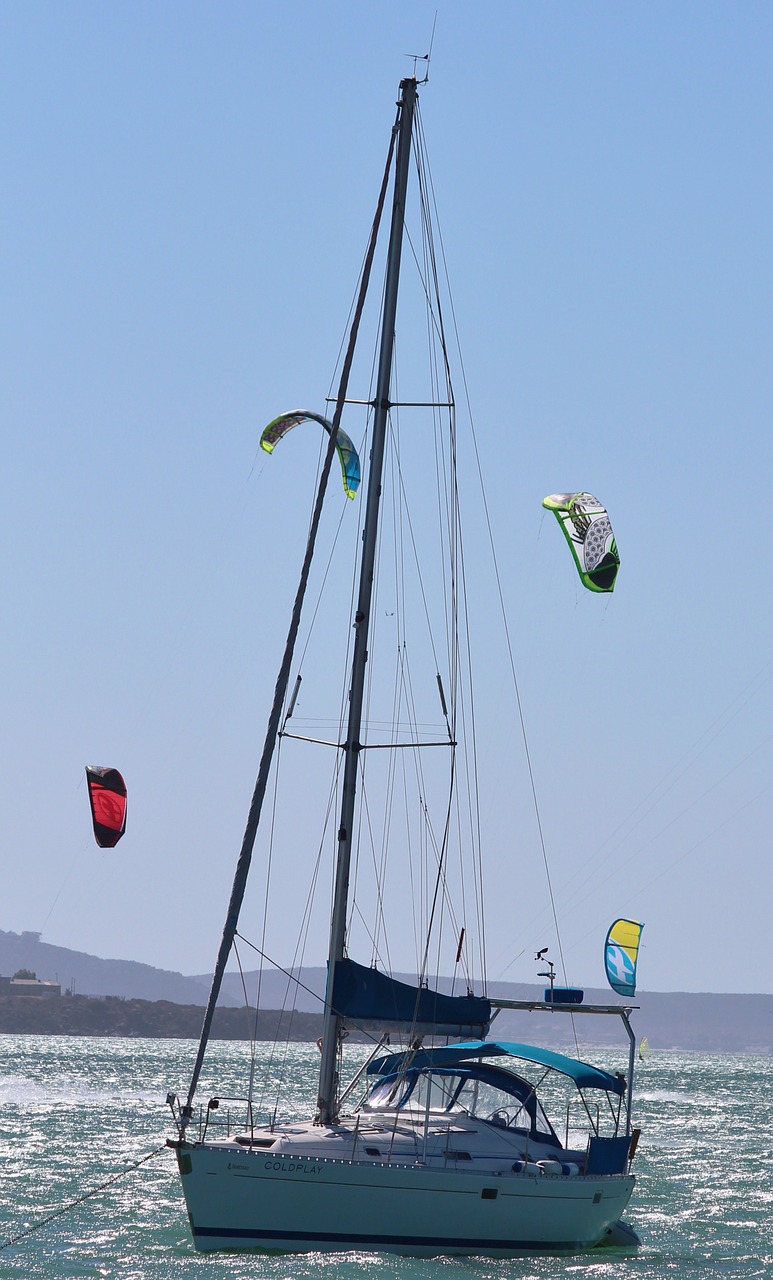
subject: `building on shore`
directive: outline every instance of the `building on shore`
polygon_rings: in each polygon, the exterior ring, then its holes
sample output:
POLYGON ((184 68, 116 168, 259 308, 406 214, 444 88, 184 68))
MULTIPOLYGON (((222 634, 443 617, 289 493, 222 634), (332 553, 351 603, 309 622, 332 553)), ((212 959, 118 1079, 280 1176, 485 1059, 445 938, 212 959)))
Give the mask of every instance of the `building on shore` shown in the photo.
POLYGON ((49 999, 61 997, 61 986, 58 982, 47 980, 41 980, 34 976, 30 977, 6 977, 0 976, 0 998, 7 997, 30 999, 49 999))

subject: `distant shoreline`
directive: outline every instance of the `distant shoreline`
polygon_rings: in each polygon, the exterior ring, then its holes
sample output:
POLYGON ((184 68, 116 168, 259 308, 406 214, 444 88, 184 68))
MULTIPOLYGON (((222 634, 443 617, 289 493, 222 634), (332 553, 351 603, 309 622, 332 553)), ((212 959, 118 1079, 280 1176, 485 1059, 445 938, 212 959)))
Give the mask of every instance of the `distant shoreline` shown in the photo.
MULTIPOLYGON (((0 1034, 154 1038, 198 1040, 204 1016, 203 1005, 111 996, 64 995, 55 999, 0 997, 0 1034)), ((763 996, 643 995, 631 1022, 637 1039, 647 1035, 651 1051, 773 1055, 773 998, 763 996)), ((225 1006, 215 1009, 212 1040, 271 1042, 275 1041, 314 1042, 323 1034, 322 1014, 298 1011, 261 1010, 256 1019, 255 1009, 225 1006)), ((570 1022, 549 1013, 523 1014, 506 1011, 495 1022, 490 1036, 504 1040, 524 1040, 572 1052, 574 1046, 570 1022)), ((621 1030, 617 1019, 592 1019, 592 1026, 578 1026, 582 1046, 621 1048, 621 1030)), ((350 1036, 353 1043, 367 1039, 352 1028, 350 1036)))
MULTIPOLYGON (((46 983, 56 982, 65 994, 41 998, 0 995, 0 1033, 198 1039, 212 975, 186 976, 133 961, 107 960, 44 943, 38 933, 16 933, 0 930, 0 974, 12 977, 24 968, 46 983)), ((773 1055, 773 994, 664 992, 639 991, 633 1003, 631 1026, 637 1039, 647 1036, 652 1050, 773 1055)), ((229 1040, 273 1040, 316 1041, 322 1033, 322 1014, 326 977, 324 966, 304 966, 291 973, 269 967, 259 971, 225 973, 213 1029, 214 1038, 229 1040), (250 1000, 259 993, 262 1009, 255 1030, 255 1013, 244 1011, 245 989, 250 1000), (290 1001, 297 1006, 295 1013, 279 1012, 290 1001)), ((571 1051, 575 1046, 571 1020, 548 1013, 523 1014, 504 1010, 492 1025, 492 1036, 571 1051)), ((581 1046, 628 1048, 619 1018, 585 1018, 575 1020, 581 1046)), ((544 987, 525 983, 492 982, 487 994, 509 1000, 541 1001, 544 987)), ((586 1004, 610 1004, 609 989, 585 988, 586 1004)), ((451 979, 440 977, 435 988, 449 993, 453 986, 451 979)), ((393 975, 403 981, 416 982, 416 974, 397 972, 393 975)))
MULTIPOLYGON (((49 999, 0 998, 0 1034, 102 1036, 172 1039, 198 1039, 202 1027, 204 1008, 196 1005, 182 1005, 167 1001, 151 1001, 110 996, 101 998, 75 995, 49 999)), ((259 1012, 256 1025, 254 1009, 224 1007, 215 1010, 212 1039, 271 1041, 275 1040, 312 1041, 318 1039, 322 1031, 322 1016, 315 1014, 269 1010, 259 1012)))

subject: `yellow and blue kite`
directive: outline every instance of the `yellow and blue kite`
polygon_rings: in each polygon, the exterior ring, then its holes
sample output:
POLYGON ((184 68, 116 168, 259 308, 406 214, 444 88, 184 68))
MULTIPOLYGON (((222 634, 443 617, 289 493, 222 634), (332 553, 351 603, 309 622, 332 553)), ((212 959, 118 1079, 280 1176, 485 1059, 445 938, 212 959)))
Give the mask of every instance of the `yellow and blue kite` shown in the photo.
POLYGON ((618 919, 610 926, 605 943, 605 965, 608 982, 614 991, 623 996, 634 996, 636 988, 636 975, 638 954, 643 924, 626 919, 618 919))
MULTIPOLYGON (((312 411, 296 410, 281 415, 270 422, 263 432, 260 441, 261 448, 270 453, 287 432, 304 421, 313 421, 318 423, 332 436, 333 424, 325 417, 312 411)), ((348 435, 339 426, 336 437, 336 446, 341 466, 344 489, 348 498, 354 498, 360 483, 361 473, 359 457, 353 443, 348 435)))

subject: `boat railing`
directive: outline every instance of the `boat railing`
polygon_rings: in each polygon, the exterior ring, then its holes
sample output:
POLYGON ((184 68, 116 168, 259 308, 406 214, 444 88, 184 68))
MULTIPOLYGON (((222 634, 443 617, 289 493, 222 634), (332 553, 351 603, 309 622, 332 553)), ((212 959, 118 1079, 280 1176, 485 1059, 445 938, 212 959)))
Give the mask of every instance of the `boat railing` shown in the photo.
POLYGON ((568 1098, 566 1109, 565 1136, 564 1146, 566 1150, 571 1149, 569 1139, 571 1116, 573 1110, 580 1110, 584 1121, 589 1121, 593 1133, 597 1135, 600 1131, 600 1108, 596 1104, 595 1111, 595 1122, 585 1099, 581 1095, 568 1098))
POLYGON ((222 1136, 223 1128, 228 1139, 231 1135, 232 1128, 236 1131, 248 1131, 252 1137, 254 1129, 254 1120, 251 1101, 248 1096, 231 1095, 220 1095, 211 1098, 205 1106, 198 1107, 198 1121, 199 1141, 204 1141, 210 1127, 218 1129, 218 1136, 222 1136), (233 1108, 229 1106, 222 1108, 222 1103, 235 1104, 233 1108))
POLYGON ((625 1114, 625 1132, 630 1136, 632 1129, 632 1110, 635 1063, 636 1039, 630 1024, 630 1016, 640 1007, 635 1005, 602 1005, 579 1003, 564 1003, 542 1000, 512 1000, 491 996, 490 1001, 493 1008, 527 1012, 542 1012, 554 1014, 617 1016, 621 1020, 628 1042, 628 1074, 626 1083, 625 1114))

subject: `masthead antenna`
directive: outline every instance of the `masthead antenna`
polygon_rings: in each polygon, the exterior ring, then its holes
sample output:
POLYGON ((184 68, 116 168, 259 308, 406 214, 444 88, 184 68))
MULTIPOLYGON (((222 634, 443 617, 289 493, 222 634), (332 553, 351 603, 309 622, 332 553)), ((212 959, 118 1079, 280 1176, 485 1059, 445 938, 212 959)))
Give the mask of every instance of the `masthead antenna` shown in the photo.
POLYGON ((429 77, 429 66, 431 58, 438 13, 436 9, 434 18, 429 48, 428 52, 424 55, 406 55, 413 59, 414 65, 414 78, 418 84, 427 84, 429 77), (424 61, 426 65, 425 76, 421 80, 416 76, 418 61, 424 61))

